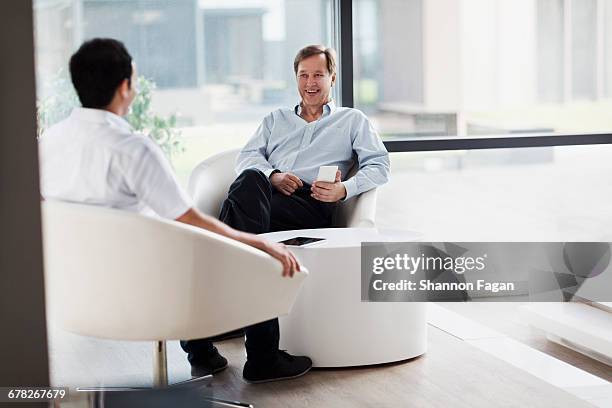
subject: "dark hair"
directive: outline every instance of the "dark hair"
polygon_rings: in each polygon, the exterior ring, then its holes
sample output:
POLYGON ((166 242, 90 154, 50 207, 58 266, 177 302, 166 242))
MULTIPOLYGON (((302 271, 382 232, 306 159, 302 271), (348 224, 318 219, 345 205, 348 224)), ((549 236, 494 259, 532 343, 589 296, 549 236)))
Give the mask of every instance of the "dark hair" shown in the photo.
POLYGON ((336 72, 336 53, 334 49, 327 47, 323 45, 309 45, 299 50, 295 58, 294 63, 294 71, 297 75, 298 67, 299 63, 303 60, 314 55, 323 54, 325 55, 327 63, 327 69, 330 75, 334 75, 336 72))
POLYGON ((95 38, 82 44, 78 50, 71 57, 69 66, 72 82, 83 107, 88 108, 103 108, 109 105, 118 87, 124 79, 128 79, 128 84, 131 85, 132 65, 132 58, 123 44, 115 39, 95 38))

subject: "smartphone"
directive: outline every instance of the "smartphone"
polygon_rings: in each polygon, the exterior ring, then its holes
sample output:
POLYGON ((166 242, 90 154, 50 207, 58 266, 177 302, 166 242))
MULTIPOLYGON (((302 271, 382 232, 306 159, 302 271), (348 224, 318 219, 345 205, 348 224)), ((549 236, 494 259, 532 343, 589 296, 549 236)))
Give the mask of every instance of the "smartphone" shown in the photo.
POLYGON ((320 166, 319 169, 318 175, 316 181, 321 181, 328 182, 332 183, 335 182, 336 173, 338 169, 338 165, 335 165, 331 166, 320 166))
POLYGON ((304 237, 295 237, 293 238, 288 239, 278 242, 285 245, 290 246, 299 246, 303 247, 324 241, 326 240, 324 238, 304 237))

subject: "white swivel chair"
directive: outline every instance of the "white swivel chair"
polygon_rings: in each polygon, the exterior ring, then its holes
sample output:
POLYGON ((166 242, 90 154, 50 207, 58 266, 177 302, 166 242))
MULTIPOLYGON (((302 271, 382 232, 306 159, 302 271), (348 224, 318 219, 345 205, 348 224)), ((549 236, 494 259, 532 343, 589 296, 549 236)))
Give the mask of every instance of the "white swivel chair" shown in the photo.
POLYGON ((291 279, 281 277, 282 266, 278 261, 262 251, 196 227, 113 209, 45 200, 42 205, 46 285, 48 302, 54 317, 64 329, 82 335, 108 339, 154 341, 154 386, 161 387, 168 385, 165 340, 206 338, 286 314, 290 311, 301 283, 308 272, 298 273, 291 279))
MULTIPOLYGON (((228 189, 237 176, 234 170, 237 157, 240 149, 234 149, 217 154, 206 159, 196 166, 190 176, 188 190, 194 201, 194 205, 201 211, 214 217, 218 217, 222 203, 227 196, 228 189)), ((377 193, 375 188, 339 204, 333 217, 333 227, 359 227, 366 228, 375 226, 375 217, 377 193)), ((349 173, 349 177, 354 174, 354 169, 349 173)))

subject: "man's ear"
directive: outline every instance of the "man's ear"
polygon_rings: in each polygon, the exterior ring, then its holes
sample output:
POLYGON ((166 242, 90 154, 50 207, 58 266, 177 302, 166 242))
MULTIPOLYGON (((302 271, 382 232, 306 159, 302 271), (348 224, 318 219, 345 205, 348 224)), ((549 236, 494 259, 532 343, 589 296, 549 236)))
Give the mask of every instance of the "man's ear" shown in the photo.
POLYGON ((335 72, 332 76, 331 81, 331 82, 332 87, 335 83, 336 79, 336 75, 335 72))
POLYGON ((123 98, 125 99, 129 98, 130 94, 130 84, 128 79, 124 79, 120 84, 118 88, 118 91, 123 98))

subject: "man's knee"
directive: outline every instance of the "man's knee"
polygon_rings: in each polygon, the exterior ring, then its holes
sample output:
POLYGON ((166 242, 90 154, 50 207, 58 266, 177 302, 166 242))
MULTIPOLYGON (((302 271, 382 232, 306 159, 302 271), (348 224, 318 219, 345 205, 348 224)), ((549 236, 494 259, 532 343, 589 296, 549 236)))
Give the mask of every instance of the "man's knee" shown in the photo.
POLYGON ((271 185, 264 173, 257 169, 250 168, 243 171, 235 180, 230 187, 228 194, 231 197, 256 194, 263 194, 269 197, 271 194, 271 185))
POLYGON ((241 173, 236 180, 255 182, 262 182, 269 183, 268 179, 263 172, 257 169, 253 168, 248 168, 241 173))

